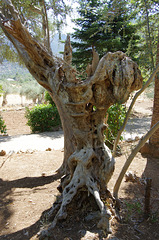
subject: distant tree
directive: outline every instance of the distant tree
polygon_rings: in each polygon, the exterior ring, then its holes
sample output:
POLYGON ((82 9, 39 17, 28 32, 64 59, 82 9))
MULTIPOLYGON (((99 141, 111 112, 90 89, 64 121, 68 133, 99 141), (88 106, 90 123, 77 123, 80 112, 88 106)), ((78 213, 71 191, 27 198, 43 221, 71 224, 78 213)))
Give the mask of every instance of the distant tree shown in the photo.
MULTIPOLYGON (((13 3, 21 14, 21 20, 25 25, 32 33, 36 39, 41 41, 43 44, 45 48, 47 48, 51 53, 51 42, 50 42, 56 29, 60 31, 61 26, 65 23, 65 19, 70 10, 70 7, 62 0, 50 0, 46 1, 42 0, 33 0, 35 1, 29 0, 17 0, 13 0, 13 3), (28 22, 27 19, 31 19, 28 22), (48 16, 48 12, 49 10, 49 14, 48 16)), ((1 62, 6 59, 6 60, 11 61, 18 62, 22 64, 23 64, 23 62, 17 53, 13 45, 8 41, 1 28, 0 30, 0 62, 1 62)), ((2 12, 4 10, 2 4, 2 0, 0 1, 2 12)))
POLYGON ((145 76, 149 76, 152 71, 154 68, 155 64, 155 60, 157 45, 157 33, 159 18, 159 2, 156 0, 134 0, 132 1, 131 2, 131 6, 133 10, 136 14, 136 16, 135 20, 137 24, 137 29, 138 35, 139 33, 141 37, 140 44, 140 51, 138 52, 139 64, 143 71, 145 75, 145 76))
POLYGON ((35 104, 37 100, 39 104, 40 102, 41 104, 41 102, 44 97, 45 88, 44 90, 44 88, 36 84, 38 83, 35 82, 31 83, 27 82, 23 84, 22 85, 20 89, 20 96, 25 96, 27 100, 28 99, 32 99, 35 104))
POLYGON ((92 55, 92 46, 94 46, 101 57, 104 53, 117 51, 119 50, 125 52, 134 59, 137 51, 137 43, 140 38, 136 33, 137 30, 135 24, 132 23, 130 11, 126 0, 118 1, 112 1, 90 0, 85 0, 83 1, 79 1, 79 5, 78 10, 79 18, 75 19, 76 26, 75 31, 72 35, 73 39, 72 43, 73 49, 73 63, 75 63, 78 68, 84 68, 91 59, 92 55))
POLYGON ((2 85, 4 86, 2 87, 3 91, 3 97, 2 106, 5 106, 7 103, 7 94, 8 96, 11 92, 11 87, 6 83, 2 85))

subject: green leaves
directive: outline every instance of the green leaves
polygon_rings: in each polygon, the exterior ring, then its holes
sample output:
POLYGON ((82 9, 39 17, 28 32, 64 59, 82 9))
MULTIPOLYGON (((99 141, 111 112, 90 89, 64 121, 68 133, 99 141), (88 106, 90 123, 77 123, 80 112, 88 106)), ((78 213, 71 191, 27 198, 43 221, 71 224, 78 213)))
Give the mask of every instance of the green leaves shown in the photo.
POLYGON ((52 105, 54 107, 56 107, 55 103, 53 101, 50 95, 47 91, 45 91, 44 96, 45 101, 52 105))
POLYGON ((59 114, 57 108, 52 106, 51 104, 41 104, 34 107, 30 110, 29 108, 26 108, 26 115, 25 115, 28 120, 27 125, 30 126, 31 129, 33 133, 38 132, 52 131, 54 126, 60 126, 61 124, 61 122, 59 114))
MULTIPOLYGON (((118 133, 118 131, 122 125, 124 121, 124 119, 126 115, 126 108, 124 104, 121 104, 117 103, 115 104, 109 108, 107 112, 108 116, 108 120, 107 121, 108 127, 105 133, 106 140, 105 141, 106 145, 108 145, 108 147, 112 148, 115 139, 118 133)), ((121 139, 122 141, 122 138, 121 139)))
POLYGON ((3 93, 4 92, 1 84, 0 86, 0 96, 1 98, 1 93, 3 93))
MULTIPOLYGON (((57 29, 60 33, 61 28, 64 24, 64 20, 69 12, 71 7, 66 4, 64 0, 49 0, 45 1, 35 0, 11 0, 14 6, 18 11, 22 22, 32 35, 42 44, 46 46, 46 42, 50 42, 51 38, 57 29)), ((8 42, 8 41, 4 35, 0 27, 0 63, 6 59, 9 61, 17 61, 17 62, 21 61, 12 44, 8 42)), ((2 14, 7 11, 7 8, 3 2, 4 1, 0 1, 1 9, 2 14)), ((50 46, 47 46, 49 50, 50 52, 50 46)))
POLYGON ((73 63, 77 65, 78 70, 85 69, 87 64, 90 62, 92 55, 91 47, 94 46, 101 58, 106 52, 110 52, 121 51, 126 52, 129 47, 129 56, 132 57, 134 56, 138 49, 135 47, 140 37, 136 33, 137 30, 134 23, 132 24, 130 15, 130 11, 127 4, 125 0, 119 1, 90 1, 79 1, 80 6, 79 11, 80 17, 74 21, 78 25, 72 37, 77 40, 72 42, 73 49, 75 49, 73 53, 73 63), (87 8, 87 11, 84 10, 87 8), (131 44, 128 43, 131 41, 131 44))
POLYGON ((6 134, 7 133, 7 129, 4 121, 1 115, 0 116, 0 130, 1 134, 6 134))

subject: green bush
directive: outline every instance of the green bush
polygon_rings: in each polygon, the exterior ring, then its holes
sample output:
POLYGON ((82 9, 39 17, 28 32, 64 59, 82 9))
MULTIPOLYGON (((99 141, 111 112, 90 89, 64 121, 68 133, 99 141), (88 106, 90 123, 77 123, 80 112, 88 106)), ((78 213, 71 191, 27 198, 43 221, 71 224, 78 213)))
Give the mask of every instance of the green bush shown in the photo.
MULTIPOLYGON (((123 104, 119 104, 117 103, 110 107, 107 112, 108 116, 108 120, 107 121, 108 127, 106 131, 105 132, 105 142, 107 146, 111 149, 112 149, 114 142, 115 139, 121 126, 122 126, 124 119, 126 115, 126 106, 123 104)), ((122 136, 120 139, 122 140, 122 136)))
POLYGON ((44 96, 45 101, 52 105, 52 106, 56 107, 56 106, 50 95, 47 91, 45 91, 44 96))
POLYGON ((3 89, 1 84, 0 87, 0 97, 3 92, 3 89))
POLYGON ((1 134, 6 134, 7 132, 6 126, 4 120, 3 121, 1 114, 0 117, 0 130, 1 134))
POLYGON ((53 130, 53 127, 62 125, 61 124, 60 117, 56 107, 54 107, 50 104, 41 104, 34 107, 30 110, 29 108, 26 108, 26 113, 25 115, 28 120, 27 125, 30 126, 31 129, 33 133, 38 132, 50 131, 53 130))

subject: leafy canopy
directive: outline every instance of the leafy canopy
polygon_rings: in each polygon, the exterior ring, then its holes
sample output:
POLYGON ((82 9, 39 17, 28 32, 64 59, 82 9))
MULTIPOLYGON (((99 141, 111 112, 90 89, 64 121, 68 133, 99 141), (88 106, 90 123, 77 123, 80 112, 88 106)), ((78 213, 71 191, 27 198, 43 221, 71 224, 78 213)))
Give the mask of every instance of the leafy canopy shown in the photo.
POLYGON ((139 42, 140 38, 136 33, 136 27, 134 23, 132 23, 132 15, 129 7, 126 0, 118 1, 111 1, 89 0, 79 1, 79 5, 78 12, 80 17, 74 20, 77 26, 73 35, 72 35, 75 40, 71 43, 74 49, 73 55, 74 59, 73 60, 80 70, 80 68, 85 68, 87 63, 92 60, 91 59, 92 46, 95 46, 98 53, 102 56, 109 51, 113 52, 118 51, 122 51, 127 53, 131 58, 135 59, 135 52, 138 51, 137 43, 139 42))
MULTIPOLYGON (((69 6, 62 0, 49 0, 45 1, 37 0, 12 0, 13 5, 14 5, 19 12, 21 17, 22 21, 29 30, 32 35, 40 42, 45 45, 46 39, 47 37, 49 42, 51 38, 52 40, 53 35, 56 30, 60 31, 60 28, 65 22, 66 15, 69 14, 70 10, 70 6, 69 6)), ((0 62, 3 62, 3 60, 13 61, 15 62, 20 61, 18 62, 22 63, 13 46, 7 39, 3 33, 1 29, 0 30, 0 62)), ((3 2, 4 1, 0 0, 0 9, 3 13, 7 7, 3 2)))

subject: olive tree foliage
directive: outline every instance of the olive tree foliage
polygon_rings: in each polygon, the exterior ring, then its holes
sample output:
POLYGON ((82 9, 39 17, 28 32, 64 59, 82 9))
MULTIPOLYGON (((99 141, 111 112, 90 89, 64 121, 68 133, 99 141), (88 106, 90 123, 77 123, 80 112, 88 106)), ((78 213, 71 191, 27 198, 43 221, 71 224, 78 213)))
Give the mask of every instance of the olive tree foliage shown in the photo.
POLYGON ((12 42, 22 60, 30 72, 35 78, 39 84, 43 86, 50 94, 58 109, 60 116, 64 133, 64 158, 62 166, 57 171, 65 176, 62 179, 60 189, 62 193, 60 199, 52 208, 49 215, 56 213, 53 221, 47 231, 41 232, 42 236, 47 235, 56 224, 59 219, 65 219, 67 216, 67 210, 66 206, 72 202, 75 195, 89 193, 93 195, 101 212, 101 217, 97 227, 105 229, 108 233, 111 231, 110 224, 111 213, 102 200, 101 196, 104 196, 108 192, 107 185, 114 171, 115 163, 110 150, 105 146, 103 133, 106 127, 104 123, 105 114, 108 108, 115 103, 124 103, 128 98, 131 92, 142 87, 142 77, 137 65, 129 58, 124 53, 119 51, 114 53, 109 52, 100 59, 98 54, 93 47, 92 51, 93 53, 92 63, 87 66, 86 72, 83 76, 72 65, 72 50, 69 35, 66 40, 63 59, 54 56, 50 50, 49 45, 43 41, 39 42, 33 32, 29 27, 30 20, 24 19, 22 14, 14 6, 10 0, 1 1, 0 25, 8 40, 12 42))
MULTIPOLYGON (((52 39, 54 34, 56 30, 60 31, 61 26, 65 23, 66 16, 70 11, 70 6, 66 5, 64 1, 60 0, 50 0, 46 1, 42 0, 13 0, 12 2, 16 8, 19 12, 21 21, 25 26, 37 40, 41 41, 46 48, 51 52, 51 43, 50 39, 52 39)), ((17 62, 23 64, 23 62, 15 50, 14 46, 11 43, 4 35, 2 29, 0 29, 0 63, 4 60, 12 61, 17 62)), ((3 1, 0 1, 2 12, 7 5, 2 5, 3 1)))

